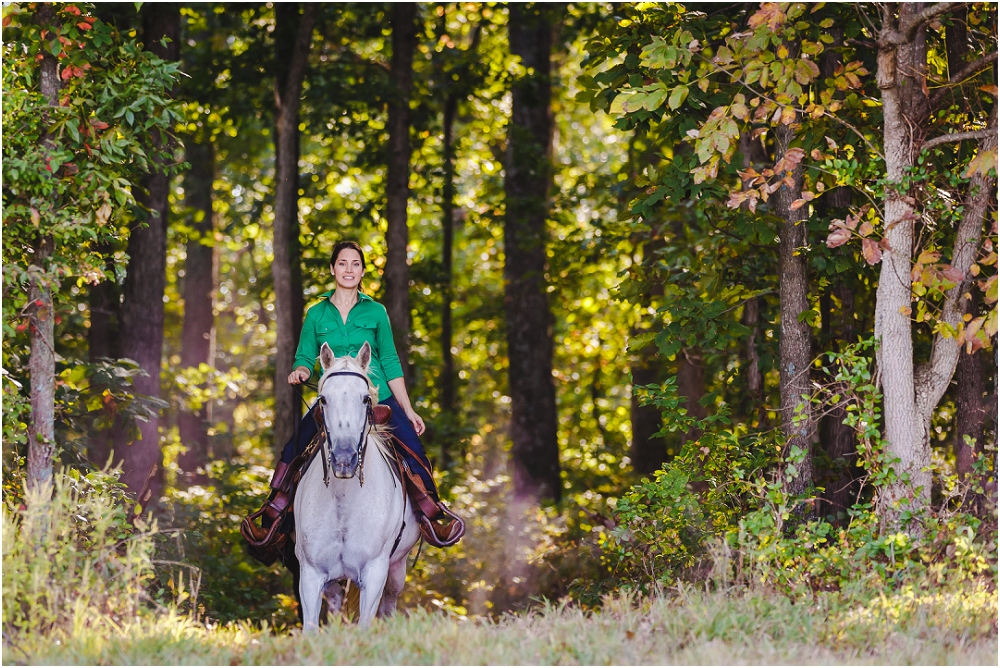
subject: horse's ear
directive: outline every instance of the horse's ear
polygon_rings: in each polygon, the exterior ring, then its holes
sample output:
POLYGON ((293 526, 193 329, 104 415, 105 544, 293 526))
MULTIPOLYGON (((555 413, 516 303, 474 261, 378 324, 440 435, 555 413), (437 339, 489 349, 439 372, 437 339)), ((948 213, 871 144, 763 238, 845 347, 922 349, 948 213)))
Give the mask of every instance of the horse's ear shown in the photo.
POLYGON ((369 365, 371 360, 371 348, 368 342, 365 341, 358 353, 356 357, 359 364, 367 371, 369 365))
POLYGON ((332 366, 335 360, 335 356, 334 354, 326 342, 324 342, 321 347, 319 356, 322 369, 326 371, 332 366))

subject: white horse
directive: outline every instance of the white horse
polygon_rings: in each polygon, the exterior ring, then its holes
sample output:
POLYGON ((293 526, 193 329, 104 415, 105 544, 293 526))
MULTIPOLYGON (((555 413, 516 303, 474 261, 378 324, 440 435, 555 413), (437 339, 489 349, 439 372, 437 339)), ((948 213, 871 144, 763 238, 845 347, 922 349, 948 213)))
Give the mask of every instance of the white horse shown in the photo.
POLYGON ((378 398, 367 374, 372 351, 366 342, 356 356, 336 358, 325 342, 319 352, 323 372, 318 388, 327 438, 303 476, 294 497, 295 553, 300 565, 299 590, 305 630, 317 629, 323 595, 333 613, 339 612, 345 595, 338 581, 349 578, 360 588, 360 627, 367 627, 377 613, 380 618, 392 613, 406 580, 406 556, 419 538, 417 520, 391 462, 395 456, 383 436, 372 430, 372 407, 378 398))

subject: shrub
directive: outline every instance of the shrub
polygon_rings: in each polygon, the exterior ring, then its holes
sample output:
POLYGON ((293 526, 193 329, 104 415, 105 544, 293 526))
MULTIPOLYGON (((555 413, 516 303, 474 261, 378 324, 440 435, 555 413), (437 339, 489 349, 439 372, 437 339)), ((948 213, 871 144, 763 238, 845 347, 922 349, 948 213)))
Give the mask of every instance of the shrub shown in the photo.
POLYGON ((35 639, 49 641, 64 634, 78 633, 92 627, 96 631, 135 619, 145 594, 144 586, 153 575, 152 556, 156 526, 139 518, 129 523, 124 487, 116 481, 116 472, 98 471, 85 474, 71 469, 55 473, 52 488, 29 491, 22 505, 3 504, 3 628, 5 643, 25 652, 35 639))

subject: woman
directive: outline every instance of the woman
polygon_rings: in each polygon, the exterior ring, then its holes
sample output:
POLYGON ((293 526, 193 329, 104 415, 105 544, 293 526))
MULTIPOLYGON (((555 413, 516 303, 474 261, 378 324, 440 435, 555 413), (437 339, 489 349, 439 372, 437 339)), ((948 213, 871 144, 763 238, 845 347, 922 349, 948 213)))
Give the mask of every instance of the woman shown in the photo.
MULTIPOLYGON (((389 423, 393 435, 406 446, 399 454, 406 460, 410 470, 419 475, 433 504, 418 509, 431 520, 446 519, 446 524, 433 524, 433 530, 441 541, 454 538, 453 521, 449 521, 447 510, 441 505, 428 461, 419 437, 426 429, 423 420, 413 409, 408 396, 386 309, 359 289, 366 269, 364 252, 355 241, 340 241, 334 248, 331 258, 331 271, 336 283, 336 290, 322 295, 323 300, 310 308, 306 315, 293 364, 294 368, 286 380, 295 386, 310 379, 322 344, 327 343, 336 356, 356 355, 366 341, 373 351, 368 373, 378 392, 379 403, 388 406, 392 412, 389 423)), ((302 419, 297 435, 286 444, 272 481, 272 489, 280 489, 289 473, 288 466, 306 447, 318 430, 310 410, 302 419)), ((268 515, 274 518, 288 503, 287 495, 273 494, 268 515)), ((432 544, 436 544, 432 537, 426 536, 432 544)))

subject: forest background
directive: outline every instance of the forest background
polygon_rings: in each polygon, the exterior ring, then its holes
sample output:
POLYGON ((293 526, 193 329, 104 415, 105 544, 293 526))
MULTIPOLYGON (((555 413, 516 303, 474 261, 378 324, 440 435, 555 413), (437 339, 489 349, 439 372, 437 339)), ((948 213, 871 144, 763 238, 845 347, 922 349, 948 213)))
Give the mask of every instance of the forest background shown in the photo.
POLYGON ((471 526, 462 544, 417 558, 404 601, 461 617, 524 609, 539 597, 564 598, 592 610, 614 590, 652 592, 681 581, 755 584, 814 592, 968 581, 992 589, 996 580, 996 5, 980 3, 896 4, 208 4, 17 3, 4 7, 3 449, 5 638, 78 626, 82 608, 182 610, 197 620, 295 622, 290 579, 280 566, 264 567, 245 556, 237 522, 262 501, 278 449, 291 433, 302 399, 285 383, 304 310, 331 286, 328 255, 337 239, 357 239, 371 256, 364 290, 387 305, 415 407, 429 423, 425 440, 445 497, 471 526), (66 609, 96 582, 107 591, 66 609))

